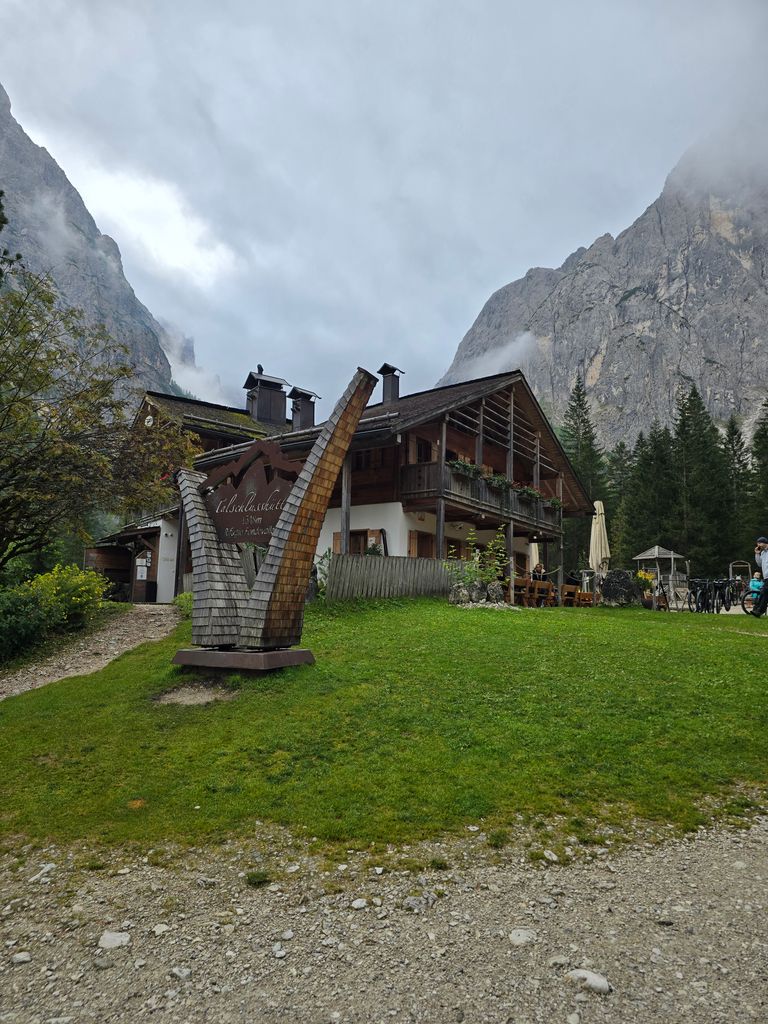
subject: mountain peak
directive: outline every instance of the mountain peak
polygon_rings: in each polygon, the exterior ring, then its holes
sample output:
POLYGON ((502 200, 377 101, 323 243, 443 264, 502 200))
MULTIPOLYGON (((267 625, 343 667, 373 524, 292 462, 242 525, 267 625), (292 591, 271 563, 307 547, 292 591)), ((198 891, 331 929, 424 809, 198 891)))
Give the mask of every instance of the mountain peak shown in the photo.
POLYGON ((537 342, 523 367, 537 394, 556 419, 561 417, 577 374, 585 380, 600 437, 608 444, 635 436, 656 420, 672 422, 678 390, 695 383, 715 420, 724 422, 733 412, 749 426, 762 402, 768 365, 768 146, 765 122, 752 120, 714 134, 689 149, 668 176, 662 195, 616 239, 604 234, 586 250, 578 249, 555 271, 534 270, 492 294, 461 343, 441 384, 471 378, 480 360, 502 357, 509 339, 529 332, 537 342))

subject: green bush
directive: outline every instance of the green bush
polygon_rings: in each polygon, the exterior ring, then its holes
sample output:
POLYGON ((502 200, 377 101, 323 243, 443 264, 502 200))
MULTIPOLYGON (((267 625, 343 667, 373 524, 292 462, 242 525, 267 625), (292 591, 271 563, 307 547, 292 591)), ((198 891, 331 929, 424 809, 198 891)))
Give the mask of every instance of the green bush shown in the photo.
POLYGON ((67 629, 80 628, 101 606, 103 595, 109 584, 106 578, 90 570, 81 570, 74 566, 57 565, 51 572, 40 575, 25 583, 0 590, 0 661, 7 661, 50 633, 67 629))
POLYGON ((176 596, 173 601, 174 605, 179 608, 183 619, 190 619, 192 615, 193 605, 193 594, 190 592, 185 592, 176 596))
POLYGON ((0 663, 4 663, 31 645, 47 632, 46 616, 39 597, 24 587, 18 587, 0 591, 0 663))
POLYGON ((57 565, 50 572, 35 577, 23 586, 34 594, 39 600, 45 614, 48 631, 64 628, 79 627, 97 611, 110 582, 106 578, 91 570, 82 570, 74 565, 65 566, 57 565))

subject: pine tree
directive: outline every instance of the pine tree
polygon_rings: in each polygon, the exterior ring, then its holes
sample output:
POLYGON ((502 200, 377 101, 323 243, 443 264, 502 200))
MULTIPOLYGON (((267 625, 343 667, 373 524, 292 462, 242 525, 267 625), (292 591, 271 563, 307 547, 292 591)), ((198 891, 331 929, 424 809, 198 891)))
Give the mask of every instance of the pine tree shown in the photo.
POLYGON ((750 453, 736 416, 732 414, 727 423, 725 433, 721 440, 721 444, 726 460, 729 482, 728 509, 731 520, 734 549, 731 560, 751 560, 754 540, 760 531, 753 533, 752 510, 757 507, 753 495, 753 477, 750 466, 750 453))
POLYGON ((733 560, 732 527, 728 497, 730 487, 727 462, 717 430, 696 388, 692 387, 687 395, 679 399, 674 438, 675 469, 678 479, 677 495, 669 525, 678 549, 690 559, 693 573, 718 574, 727 571, 728 563, 733 560))
MULTIPOLYGON (((565 414, 562 431, 563 445, 575 470, 592 501, 603 499, 605 487, 605 463, 592 421, 584 382, 579 375, 574 385, 565 414)), ((565 569, 571 569, 587 566, 588 559, 591 518, 585 517, 567 520, 565 539, 565 569)))
POLYGON ((768 398, 762 405, 753 436, 750 454, 749 500, 741 506, 744 525, 744 532, 749 545, 745 556, 751 561, 753 557, 754 541, 760 535, 768 536, 768 398))
POLYGON ((635 555, 657 544, 666 547, 673 547, 674 535, 668 526, 676 497, 676 478, 674 468, 673 441, 670 431, 655 421, 647 438, 641 433, 638 437, 632 456, 630 473, 621 507, 619 519, 620 537, 617 538, 616 565, 631 566, 635 555))

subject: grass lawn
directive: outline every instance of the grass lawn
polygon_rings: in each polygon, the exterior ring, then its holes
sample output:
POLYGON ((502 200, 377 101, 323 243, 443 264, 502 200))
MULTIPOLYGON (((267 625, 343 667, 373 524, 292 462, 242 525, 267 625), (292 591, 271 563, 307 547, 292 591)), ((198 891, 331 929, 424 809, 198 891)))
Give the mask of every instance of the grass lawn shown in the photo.
POLYGON ((686 828, 700 823, 705 796, 728 797, 742 784, 760 787, 768 777, 768 719, 765 666, 768 639, 766 623, 743 616, 665 615, 639 611, 548 609, 515 612, 465 611, 435 599, 309 608, 304 638, 318 663, 255 679, 231 676, 226 681, 241 690, 234 701, 197 706, 158 705, 152 698, 190 676, 169 664, 176 647, 190 642, 187 622, 165 641, 146 644, 90 676, 70 678, 0 703, 0 832, 37 838, 153 842, 198 840, 243 830, 257 818, 272 819, 308 836, 357 845, 428 837, 484 818, 486 828, 502 828, 519 814, 543 817, 562 813, 571 832, 593 816, 623 820, 633 814, 686 828))

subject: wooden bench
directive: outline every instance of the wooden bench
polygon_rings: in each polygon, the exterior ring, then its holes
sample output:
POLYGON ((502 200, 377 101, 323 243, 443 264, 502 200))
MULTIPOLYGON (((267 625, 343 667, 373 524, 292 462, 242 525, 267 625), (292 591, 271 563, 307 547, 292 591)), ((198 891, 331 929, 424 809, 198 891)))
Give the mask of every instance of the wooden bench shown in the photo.
POLYGON ((576 605, 579 607, 593 607, 593 596, 591 592, 583 591, 579 590, 576 595, 576 605))
POLYGON ((531 600, 532 596, 531 589, 531 581, 522 577, 515 577, 513 582, 514 584, 514 604, 525 607, 531 607, 531 600))
POLYGON ((561 606, 566 607, 575 607, 579 590, 578 586, 574 585, 562 584, 560 593, 561 601, 561 606))
POLYGON ((534 607, 546 606, 550 607, 555 604, 555 589, 553 584, 548 581, 531 580, 532 601, 534 607))

